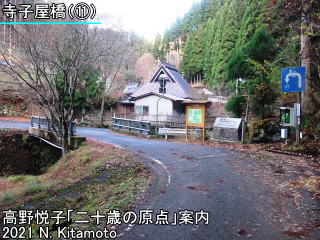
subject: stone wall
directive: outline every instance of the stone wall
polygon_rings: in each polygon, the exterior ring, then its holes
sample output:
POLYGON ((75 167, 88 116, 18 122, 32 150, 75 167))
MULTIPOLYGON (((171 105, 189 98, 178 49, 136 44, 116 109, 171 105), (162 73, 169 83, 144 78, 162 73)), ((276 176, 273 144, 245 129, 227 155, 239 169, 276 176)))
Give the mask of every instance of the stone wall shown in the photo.
POLYGON ((0 175, 5 175, 28 174, 35 175, 43 173, 61 157, 61 150, 55 148, 33 137, 30 137, 27 132, 22 131, 10 130, 0 130, 0 175))
POLYGON ((239 130, 235 129, 220 128, 216 127, 214 129, 213 127, 212 138, 216 140, 231 141, 235 141, 235 142, 240 140, 241 138, 241 127, 239 130))

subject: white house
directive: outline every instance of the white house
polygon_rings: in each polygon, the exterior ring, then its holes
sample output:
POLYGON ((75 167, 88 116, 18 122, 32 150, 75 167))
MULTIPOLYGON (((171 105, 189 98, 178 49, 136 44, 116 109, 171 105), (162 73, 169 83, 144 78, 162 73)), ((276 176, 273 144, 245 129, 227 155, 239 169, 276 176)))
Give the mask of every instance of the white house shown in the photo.
POLYGON ((152 78, 152 79, 131 95, 131 100, 134 100, 135 112, 138 119, 145 120, 156 121, 157 117, 159 121, 175 121, 180 118, 182 120, 185 116, 185 107, 181 102, 198 98, 196 94, 189 84, 184 80, 182 76, 173 65, 166 63, 162 63, 152 78), (162 93, 160 90, 159 76, 166 78, 166 92, 162 93))

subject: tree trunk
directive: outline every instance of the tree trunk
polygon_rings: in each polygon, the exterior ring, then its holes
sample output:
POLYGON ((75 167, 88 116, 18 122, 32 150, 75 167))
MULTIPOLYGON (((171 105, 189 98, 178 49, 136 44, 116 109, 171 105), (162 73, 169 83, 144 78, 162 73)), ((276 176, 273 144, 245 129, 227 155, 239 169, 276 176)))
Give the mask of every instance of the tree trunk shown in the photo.
POLYGON ((68 152, 68 145, 69 147, 68 141, 69 133, 68 124, 64 122, 62 127, 63 127, 62 145, 62 154, 63 156, 67 154, 68 152))
POLYGON ((302 1, 302 10, 301 37, 301 66, 307 67, 306 68, 306 79, 305 92, 302 93, 302 105, 303 109, 308 111, 311 112, 314 110, 313 107, 314 106, 312 102, 313 96, 313 89, 311 81, 312 81, 311 76, 311 48, 310 35, 309 37, 308 32, 310 29, 310 23, 307 22, 306 15, 305 15, 310 6, 308 2, 306 1, 302 1))
POLYGON ((307 67, 306 68, 306 86, 305 91, 302 95, 302 107, 305 109, 312 110, 312 93, 313 95, 311 80, 310 58, 310 37, 305 34, 305 30, 301 29, 301 66, 307 67))
POLYGON ((104 119, 104 115, 105 101, 105 93, 104 91, 101 104, 100 115, 100 123, 103 124, 104 119))

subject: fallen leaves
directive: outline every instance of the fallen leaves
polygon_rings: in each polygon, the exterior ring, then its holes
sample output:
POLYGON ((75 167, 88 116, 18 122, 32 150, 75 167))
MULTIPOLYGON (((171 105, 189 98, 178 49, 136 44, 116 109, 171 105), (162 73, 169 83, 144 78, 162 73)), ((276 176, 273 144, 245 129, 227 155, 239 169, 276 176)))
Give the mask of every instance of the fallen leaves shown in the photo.
POLYGON ((30 119, 22 117, 16 117, 4 116, 0 116, 0 120, 11 121, 27 122, 30 122, 30 119))
POLYGON ((312 176, 308 177, 299 177, 297 181, 296 182, 298 187, 306 189, 311 192, 318 193, 320 193, 320 176, 312 176))
POLYGON ((247 235, 247 231, 245 229, 241 228, 240 231, 239 229, 237 233, 240 235, 247 235))
POLYGON ((218 183, 219 184, 221 185, 225 183, 223 180, 219 180, 218 183))
POLYGON ((187 155, 179 155, 179 158, 191 161, 192 160, 195 158, 187 155))
POLYGON ((252 234, 249 234, 244 228, 240 228, 242 229, 238 230, 237 234, 238 232, 238 236, 246 236, 248 238, 252 237, 252 234))
POLYGON ((309 232, 314 228, 314 226, 306 225, 299 225, 295 226, 291 229, 290 229, 283 231, 283 234, 287 235, 285 236, 300 238, 304 238, 308 236, 309 236, 309 232))
POLYGON ((288 231, 284 231, 283 233, 288 236, 291 237, 304 238, 306 233, 304 232, 300 232, 288 231))
POLYGON ((273 172, 277 174, 285 174, 285 171, 283 167, 281 166, 272 166, 273 172))
POLYGON ((196 186, 190 186, 186 187, 190 190, 197 191, 205 191, 209 189, 207 186, 203 185, 198 185, 196 186))

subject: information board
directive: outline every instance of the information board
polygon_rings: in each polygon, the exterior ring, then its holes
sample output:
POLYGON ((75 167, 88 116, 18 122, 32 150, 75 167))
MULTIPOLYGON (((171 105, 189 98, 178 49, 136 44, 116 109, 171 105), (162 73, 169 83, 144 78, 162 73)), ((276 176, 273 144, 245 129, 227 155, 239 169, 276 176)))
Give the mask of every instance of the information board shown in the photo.
POLYGON ((241 127, 242 119, 238 118, 217 118, 213 126, 213 135, 212 135, 214 139, 226 141, 239 141, 241 137, 241 127))
POLYGON ((190 126, 200 127, 204 127, 205 119, 205 106, 188 106, 187 109, 187 125, 190 126))
POLYGON ((217 118, 214 124, 214 127, 224 128, 237 129, 239 128, 242 121, 242 119, 238 118, 217 118))
POLYGON ((203 142, 205 139, 205 134, 206 130, 205 125, 205 118, 206 106, 204 105, 195 105, 191 106, 187 106, 186 113, 186 138, 188 141, 188 136, 189 128, 192 127, 202 128, 202 136, 203 142))
POLYGON ((202 109, 189 109, 188 116, 188 122, 192 124, 202 124, 203 120, 202 118, 203 112, 202 114, 202 109))

